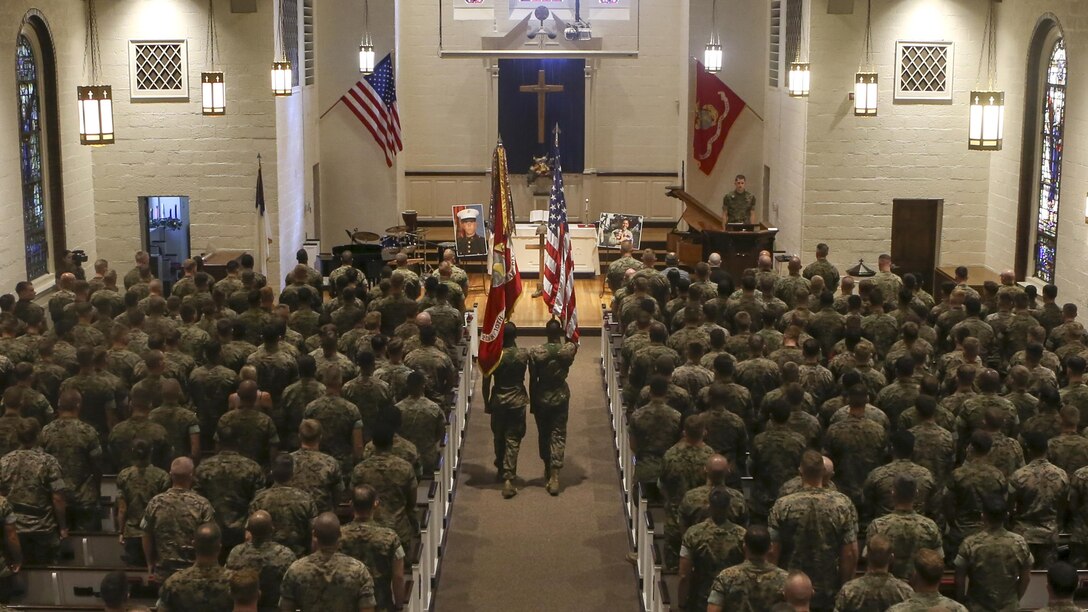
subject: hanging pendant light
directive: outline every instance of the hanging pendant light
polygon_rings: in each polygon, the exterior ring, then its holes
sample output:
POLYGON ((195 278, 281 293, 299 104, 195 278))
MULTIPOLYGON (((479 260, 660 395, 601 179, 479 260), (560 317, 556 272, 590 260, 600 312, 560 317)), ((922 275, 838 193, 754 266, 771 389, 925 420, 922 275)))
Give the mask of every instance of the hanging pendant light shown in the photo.
POLYGON ((788 92, 791 97, 808 97, 810 93, 811 79, 811 65, 807 62, 791 62, 788 76, 788 92))
POLYGON ((287 61, 284 36, 285 24, 285 8, 281 0, 279 7, 278 35, 277 37, 280 49, 278 60, 272 63, 271 72, 271 80, 272 88, 274 96, 292 96, 292 85, 293 79, 291 62, 287 61))
POLYGON ((225 79, 223 71, 215 71, 215 55, 218 48, 218 43, 214 15, 214 0, 209 0, 208 40, 209 58, 209 71, 201 72, 202 114, 206 116, 220 116, 225 115, 226 100, 225 93, 225 79))
POLYGON ((100 53, 94 0, 87 0, 86 47, 86 54, 89 59, 92 85, 77 87, 77 108, 79 115, 79 125, 80 143, 84 145, 99 145, 114 144, 115 138, 113 116, 113 99, 111 86, 98 84, 98 67, 100 59, 100 53))
POLYGON ((717 30, 716 21, 716 12, 717 0, 713 0, 712 8, 711 33, 710 41, 706 46, 704 52, 704 66, 707 71, 716 73, 721 71, 723 63, 723 52, 717 30))
MULTIPOLYGON (((970 95, 969 133, 968 147, 970 150, 997 151, 1002 149, 1004 120, 1004 92, 994 88, 996 77, 996 21, 995 2, 990 0, 985 36, 985 46, 983 50, 987 57, 988 88, 973 90, 970 95)), ((979 72, 981 77, 981 58, 979 72)))
POLYGON ((872 117, 877 115, 878 95, 878 76, 872 61, 871 8, 871 0, 869 0, 867 9, 865 34, 864 55, 862 64, 855 76, 854 95, 854 116, 872 117))
POLYGON ((359 48, 359 71, 365 75, 373 74, 376 60, 375 50, 369 30, 369 0, 364 0, 364 34, 361 40, 359 48))

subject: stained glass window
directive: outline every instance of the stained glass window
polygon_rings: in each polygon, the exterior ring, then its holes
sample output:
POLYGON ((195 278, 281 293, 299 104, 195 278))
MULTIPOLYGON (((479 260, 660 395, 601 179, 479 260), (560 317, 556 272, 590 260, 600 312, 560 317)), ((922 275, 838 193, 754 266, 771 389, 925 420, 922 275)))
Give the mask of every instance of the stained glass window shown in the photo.
POLYGON ((1047 67, 1042 116, 1042 121, 1039 192, 1036 229, 1035 264, 1035 276, 1048 283, 1053 283, 1057 248, 1057 231, 1058 227, 1064 128, 1067 67, 1064 40, 1059 38, 1053 46, 1047 67))
POLYGON ((43 177, 43 143, 41 121, 41 107, 39 69, 33 46, 25 35, 19 35, 16 49, 16 71, 19 114, 20 148, 26 269, 28 281, 49 274, 49 252, 46 205, 43 177))

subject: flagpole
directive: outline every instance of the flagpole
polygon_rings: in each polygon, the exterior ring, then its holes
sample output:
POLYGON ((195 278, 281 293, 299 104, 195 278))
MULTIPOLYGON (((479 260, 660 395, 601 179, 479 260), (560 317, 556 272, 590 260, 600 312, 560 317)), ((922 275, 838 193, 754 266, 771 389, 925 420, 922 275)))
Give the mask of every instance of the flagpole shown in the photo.
POLYGON ((340 98, 331 106, 323 113, 319 116, 319 120, 323 119, 326 115, 338 105, 342 100, 342 98, 340 98))

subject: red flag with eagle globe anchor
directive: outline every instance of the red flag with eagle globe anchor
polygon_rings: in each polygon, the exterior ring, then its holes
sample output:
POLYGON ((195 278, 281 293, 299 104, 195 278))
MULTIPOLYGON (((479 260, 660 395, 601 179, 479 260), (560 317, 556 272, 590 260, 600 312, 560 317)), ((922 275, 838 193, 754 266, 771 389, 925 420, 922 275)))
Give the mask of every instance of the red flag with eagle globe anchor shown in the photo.
POLYGON ((710 175, 717 161, 729 132, 747 104, 714 74, 706 71, 703 64, 696 60, 696 110, 694 124, 693 154, 703 174, 710 175))
POLYGON ((515 256, 509 242, 514 228, 513 206, 505 147, 499 141, 493 157, 491 205, 491 228, 493 233, 491 266, 492 276, 478 348, 478 362, 484 375, 490 375, 499 363, 502 354, 504 325, 509 319, 515 305, 522 292, 522 283, 515 256))

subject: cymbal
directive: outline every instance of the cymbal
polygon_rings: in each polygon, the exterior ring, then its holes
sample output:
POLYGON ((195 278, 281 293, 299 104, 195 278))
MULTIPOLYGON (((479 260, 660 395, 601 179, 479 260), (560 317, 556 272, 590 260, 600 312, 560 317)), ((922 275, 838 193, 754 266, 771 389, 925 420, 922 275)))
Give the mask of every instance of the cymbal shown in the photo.
POLYGON ((397 225, 399 226, 393 226, 385 229, 386 234, 403 234, 407 232, 409 228, 405 225, 397 225))
POLYGON ((361 242, 369 242, 378 241, 381 237, 377 234, 372 232, 362 231, 358 231, 352 234, 352 239, 361 242))

